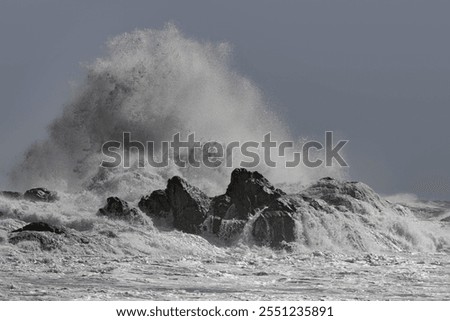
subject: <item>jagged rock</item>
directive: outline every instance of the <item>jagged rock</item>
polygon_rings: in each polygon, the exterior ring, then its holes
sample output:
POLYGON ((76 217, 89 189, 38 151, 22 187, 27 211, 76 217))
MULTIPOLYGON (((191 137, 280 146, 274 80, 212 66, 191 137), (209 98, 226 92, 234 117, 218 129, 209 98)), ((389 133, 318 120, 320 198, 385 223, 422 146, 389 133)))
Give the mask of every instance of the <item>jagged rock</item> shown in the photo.
POLYGON ((209 197, 196 187, 190 185, 183 179, 177 176, 173 176, 168 182, 166 190, 166 195, 167 195, 174 219, 174 227, 180 230, 188 233, 197 234, 201 233, 201 226, 207 216, 210 205, 210 201, 209 197))
POLYGON ((264 211, 254 222, 252 233, 256 242, 261 245, 266 245, 277 248, 281 247, 285 243, 295 241, 295 221, 291 213, 283 211, 264 211))
POLYGON ((163 190, 155 190, 149 195, 142 197, 138 205, 141 210, 146 214, 151 217, 160 217, 165 218, 169 216, 171 209, 170 204, 165 191, 163 190))
POLYGON ((206 224, 207 230, 224 240, 230 240, 234 239, 243 232, 244 228, 247 223, 250 216, 260 210, 265 212, 254 222, 251 230, 256 239, 257 243, 270 246, 279 247, 282 242, 290 242, 294 240, 294 227, 292 215, 296 210, 294 203, 286 196, 284 192, 274 187, 264 176, 257 172, 251 172, 245 169, 235 169, 231 176, 231 181, 228 187, 226 194, 218 196, 212 199, 208 220, 206 224), (274 224, 277 226, 270 226, 274 224))
POLYGON ((2 191, 1 193, 0 191, 0 195, 7 198, 14 199, 20 199, 24 196, 22 194, 18 192, 8 191, 2 191))
POLYGON ((276 188, 262 175, 258 172, 251 172, 242 168, 238 168, 233 171, 231 175, 231 181, 227 189, 226 193, 231 199, 234 204, 235 204, 239 219, 248 219, 248 217, 255 213, 256 209, 268 206, 276 199, 285 194, 284 192, 276 188))
POLYGON ((133 223, 146 224, 146 221, 142 214, 135 208, 130 207, 128 203, 124 201, 117 197, 110 197, 107 199, 107 203, 104 208, 99 209, 98 214, 102 216, 106 216, 110 218, 124 220, 133 223))
POLYGON ((31 201, 52 202, 58 200, 58 197, 56 192, 50 191, 48 189, 44 188, 34 188, 25 192, 24 197, 26 199, 31 201))
POLYGON ((236 211, 233 211, 234 207, 230 197, 228 195, 224 194, 225 195, 221 195, 214 197, 211 201, 211 206, 208 214, 214 216, 227 219, 231 219, 235 217, 236 215, 236 211))
POLYGON ((66 232, 66 228, 54 226, 44 222, 33 222, 19 229, 12 231, 12 233, 16 233, 26 231, 27 231, 49 232, 58 234, 62 234, 66 232))

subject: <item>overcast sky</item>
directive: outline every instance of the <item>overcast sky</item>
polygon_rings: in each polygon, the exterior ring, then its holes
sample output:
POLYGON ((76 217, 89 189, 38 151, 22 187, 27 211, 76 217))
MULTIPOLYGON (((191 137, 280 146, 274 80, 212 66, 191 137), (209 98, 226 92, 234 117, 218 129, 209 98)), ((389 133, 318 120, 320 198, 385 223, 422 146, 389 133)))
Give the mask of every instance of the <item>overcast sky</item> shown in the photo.
POLYGON ((350 141, 346 148, 352 179, 366 182, 380 193, 389 194, 403 192, 415 193, 423 198, 450 199, 450 17, 450 1, 381 0, 329 1, 314 0, 306 1, 128 1, 45 1, 1 0, 0 5, 0 148, 0 186, 6 188, 6 174, 12 164, 20 159, 23 152, 30 143, 45 136, 47 125, 61 110, 70 93, 69 81, 79 79, 83 74, 79 62, 90 62, 104 52, 104 42, 108 37, 137 28, 162 28, 166 22, 173 21, 188 37, 217 42, 226 41, 234 46, 234 65, 261 88, 295 135, 321 138, 326 130, 332 130, 350 141))

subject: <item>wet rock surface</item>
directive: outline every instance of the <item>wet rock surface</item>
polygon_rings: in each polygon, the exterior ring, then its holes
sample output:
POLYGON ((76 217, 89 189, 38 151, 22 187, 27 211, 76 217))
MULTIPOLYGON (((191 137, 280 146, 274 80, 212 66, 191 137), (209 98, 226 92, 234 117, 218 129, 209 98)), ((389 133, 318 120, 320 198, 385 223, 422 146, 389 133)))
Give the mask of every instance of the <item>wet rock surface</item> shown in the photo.
MULTIPOLYGON (((98 207, 98 200, 85 207, 86 195, 72 197, 65 194, 60 202, 33 202, 0 198, 0 253, 0 299, 17 300, 210 300, 345 300, 449 300, 450 244, 437 228, 450 235, 447 223, 440 220, 446 217, 450 207, 434 208, 432 204, 423 204, 421 211, 428 212, 411 220, 407 209, 379 198, 374 192, 359 184, 326 179, 291 195, 270 192, 262 199, 249 200, 252 210, 242 219, 231 196, 226 194, 211 198, 179 178, 172 181, 170 188, 148 195, 153 204, 143 203, 140 211, 136 204, 113 196, 100 211, 100 217, 94 215, 98 207), (175 228, 155 229, 148 225, 134 224, 133 218, 136 213, 149 220, 143 212, 148 208, 153 221, 154 214, 167 210, 166 194, 171 213, 176 208, 181 216, 207 217, 203 220, 189 220, 188 226, 194 226, 195 233, 185 233, 175 228), (421 234, 417 232, 432 218, 436 224, 421 234), (169 189, 173 194, 171 201, 166 193, 169 189), (414 225, 418 217, 426 217, 414 225), (207 225, 209 229, 197 231, 207 225)), ((253 179, 244 179, 245 184, 254 184, 253 179)), ((248 177, 259 177, 243 172, 248 177)))
POLYGON ((34 222, 24 226, 21 228, 11 231, 8 241, 12 244, 17 245, 23 242, 37 243, 42 251, 49 251, 59 249, 62 245, 70 246, 74 246, 77 244, 88 244, 89 240, 78 232, 61 226, 54 226, 44 222, 34 222))
POLYGON ((54 226, 44 222, 33 222, 19 229, 12 231, 12 233, 14 233, 26 231, 49 232, 55 233, 58 234, 62 234, 66 232, 66 229, 62 227, 58 226, 54 226))
POLYGON ((10 191, 2 191, 1 193, 0 191, 0 196, 2 196, 11 199, 21 199, 23 196, 23 194, 18 192, 10 191))
POLYGON ((191 185, 181 178, 177 176, 170 178, 166 189, 166 193, 174 218, 174 227, 184 232, 195 234, 201 234, 201 226, 205 219, 206 219, 210 204, 210 199, 206 194, 196 187, 191 185))
POLYGON ((225 195, 220 195, 213 198, 212 197, 211 203, 210 210, 208 214, 216 217, 230 219, 234 218, 232 213, 227 216, 227 213, 229 213, 229 210, 233 203, 232 203, 231 199, 228 195, 224 194, 225 195))
POLYGON ((102 208, 98 210, 98 215, 103 216, 114 219, 118 219, 127 221, 131 223, 143 224, 144 226, 146 223, 146 221, 142 214, 135 208, 131 207, 127 202, 117 197, 109 197, 107 200, 107 204, 102 208))
POLYGON ((275 200, 286 193, 276 188, 262 175, 258 172, 252 172, 242 168, 238 168, 233 171, 231 175, 231 180, 226 192, 235 206, 240 219, 248 219, 258 209, 270 205, 275 200))
POLYGON ((295 221, 291 213, 284 211, 266 211, 261 213, 254 223, 252 233, 256 242, 260 245, 264 245, 276 248, 281 248, 286 243, 295 241, 295 221))
POLYGON ((38 202, 54 202, 58 200, 58 196, 56 192, 48 190, 48 189, 39 187, 41 188, 35 188, 28 190, 24 193, 24 199, 31 201, 38 202))
POLYGON ((151 217, 166 218, 170 215, 171 209, 170 203, 165 190, 155 190, 149 195, 142 197, 138 205, 141 210, 146 214, 151 217))

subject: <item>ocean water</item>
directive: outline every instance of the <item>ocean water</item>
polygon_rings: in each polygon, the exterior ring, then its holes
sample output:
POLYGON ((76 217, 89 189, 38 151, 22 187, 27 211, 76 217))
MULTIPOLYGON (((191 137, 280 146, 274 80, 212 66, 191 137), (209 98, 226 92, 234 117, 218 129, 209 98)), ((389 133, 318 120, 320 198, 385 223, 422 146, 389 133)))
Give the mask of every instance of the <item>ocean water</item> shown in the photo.
MULTIPOLYGON (((100 169, 102 144, 109 140, 121 140, 123 132, 130 132, 134 140, 155 142, 156 146, 179 132, 185 137, 192 132, 203 141, 261 141, 268 131, 275 140, 300 142, 302 138, 292 136, 287 127, 271 108, 258 87, 233 68, 230 45, 209 43, 187 38, 172 24, 161 30, 138 30, 117 36, 107 42, 107 54, 85 65, 86 75, 79 83, 58 118, 50 121, 48 137, 30 146, 24 158, 11 172, 11 188, 20 191, 39 186, 58 191, 60 199, 52 204, 0 198, 0 299, 255 299, 259 300, 336 299, 450 299, 449 224, 440 220, 450 211, 445 203, 381 199, 364 184, 359 187, 369 196, 367 200, 348 199, 352 208, 343 209, 321 202, 322 210, 314 209, 302 203, 295 217, 297 239, 289 252, 255 245, 251 234, 253 220, 249 221, 241 234, 229 243, 212 235, 190 235, 168 228, 157 227, 149 216, 144 226, 97 216, 98 209, 105 205, 106 197, 117 196, 136 206, 139 198, 165 186, 168 178, 178 174, 213 197, 225 192, 232 168, 180 168, 173 166, 157 169, 148 167, 100 169), (36 221, 65 226, 72 231, 71 237, 56 237, 53 249, 44 249, 36 239, 10 244, 11 231, 36 221)), ((292 169, 255 167, 272 182, 294 195, 303 191, 324 175, 347 180, 349 174, 337 166, 312 169, 302 166, 292 169)), ((308 191, 312 197, 320 196, 321 186, 308 191)))

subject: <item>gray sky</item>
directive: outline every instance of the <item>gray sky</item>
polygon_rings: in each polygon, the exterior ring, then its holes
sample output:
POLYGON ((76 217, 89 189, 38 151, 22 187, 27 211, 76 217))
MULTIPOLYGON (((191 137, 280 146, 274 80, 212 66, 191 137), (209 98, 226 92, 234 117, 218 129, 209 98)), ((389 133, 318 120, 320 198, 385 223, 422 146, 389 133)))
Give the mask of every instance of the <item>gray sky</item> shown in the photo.
POLYGON ((255 82, 265 93, 296 135, 322 138, 325 130, 333 130, 351 141, 346 147, 352 179, 364 181, 381 193, 411 192, 424 198, 450 199, 450 40, 450 2, 429 0, 318 1, 152 1, 43 1, 3 0, 0 4, 0 148, 0 187, 6 187, 6 174, 11 165, 20 159, 23 152, 30 143, 45 136, 46 126, 61 110, 70 93, 69 81, 78 79, 83 74, 78 62, 91 61, 103 53, 103 44, 108 37, 137 28, 162 28, 166 22, 173 21, 187 36, 210 41, 227 41, 234 46, 235 67, 255 82))

